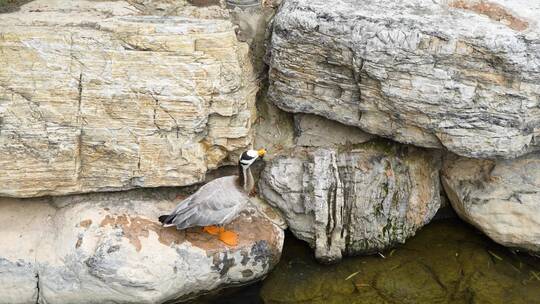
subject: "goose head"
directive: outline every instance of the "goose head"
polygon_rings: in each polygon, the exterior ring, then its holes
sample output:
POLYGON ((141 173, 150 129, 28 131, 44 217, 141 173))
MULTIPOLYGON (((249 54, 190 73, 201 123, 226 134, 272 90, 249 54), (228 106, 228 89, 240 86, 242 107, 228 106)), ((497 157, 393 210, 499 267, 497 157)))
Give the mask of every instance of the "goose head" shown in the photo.
POLYGON ((243 168, 241 169, 247 170, 257 159, 262 158, 263 158, 266 153, 266 149, 262 149, 258 150, 248 150, 242 153, 242 154, 239 160, 239 165, 243 168))

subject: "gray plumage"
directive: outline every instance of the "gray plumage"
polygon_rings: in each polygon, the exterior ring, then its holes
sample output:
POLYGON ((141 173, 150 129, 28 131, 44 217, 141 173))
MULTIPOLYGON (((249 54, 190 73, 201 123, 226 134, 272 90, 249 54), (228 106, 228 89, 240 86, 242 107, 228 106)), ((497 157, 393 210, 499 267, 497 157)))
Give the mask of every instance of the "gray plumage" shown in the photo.
POLYGON ((243 153, 239 160, 239 176, 229 176, 215 179, 204 185, 196 192, 177 205, 175 209, 168 215, 163 215, 159 217, 159 221, 166 227, 175 226, 179 229, 184 229, 192 227, 210 226, 217 225, 224 225, 234 220, 237 216, 244 208, 249 200, 249 193, 254 190, 255 185, 250 166, 260 157, 264 156, 266 150, 262 149, 258 151, 250 150, 243 153))
POLYGON ((163 222, 165 227, 175 226, 179 229, 200 226, 223 225, 228 223, 234 219, 245 206, 249 200, 248 194, 239 184, 237 176, 229 176, 218 178, 202 186, 198 191, 181 202, 163 222))

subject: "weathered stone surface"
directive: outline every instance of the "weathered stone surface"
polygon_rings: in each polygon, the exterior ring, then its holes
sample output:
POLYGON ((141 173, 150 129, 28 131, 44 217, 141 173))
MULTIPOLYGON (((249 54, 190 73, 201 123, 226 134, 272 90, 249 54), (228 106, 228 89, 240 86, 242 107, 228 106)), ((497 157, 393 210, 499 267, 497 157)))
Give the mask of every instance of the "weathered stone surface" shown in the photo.
POLYGON ((276 11, 277 4, 275 1, 261 0, 226 0, 227 7, 230 9, 230 16, 233 23, 237 25, 236 32, 239 41, 247 42, 250 46, 250 53, 255 72, 259 78, 266 78, 267 74, 267 68, 264 63, 263 58, 266 52, 267 32, 268 25, 276 11))
POLYGON ((295 129, 296 133, 295 140, 296 145, 300 146, 325 147, 338 146, 363 143, 368 141, 374 138, 374 136, 364 132, 358 128, 345 125, 316 115, 304 114, 295 114, 295 129))
POLYGON ((331 262, 339 260, 344 255, 373 253, 403 242, 431 219, 440 205, 438 172, 439 156, 436 152, 382 142, 370 142, 345 151, 328 148, 294 150, 290 154, 277 157, 269 163, 262 173, 259 183, 260 193, 269 203, 282 211, 291 231, 299 238, 308 242, 315 250, 315 255, 321 262, 331 262))
POLYGON ((25 5, 17 12, 0 15, 0 161, 0 196, 26 197, 147 187, 187 185, 202 181, 207 170, 221 164, 228 156, 246 148, 251 141, 251 124, 255 117, 255 99, 257 88, 248 54, 248 45, 237 41, 232 23, 225 19, 150 16, 137 5, 122 1, 67 1, 38 0, 25 5))
POLYGON ((445 160, 442 172, 442 181, 448 197, 453 207, 459 216, 480 229, 495 241, 506 246, 521 248, 538 253, 540 253, 540 153, 533 153, 513 160, 478 160, 453 156, 449 156, 445 160))
POLYGON ((256 147, 265 147, 268 152, 265 156, 265 160, 270 160, 282 151, 295 147, 295 135, 294 116, 290 113, 283 111, 268 101, 265 94, 267 87, 263 86, 261 89, 261 97, 257 102, 258 119, 254 125, 255 130, 254 145, 256 147))
POLYGON ((203 19, 216 19, 214 18, 222 19, 229 18, 229 14, 228 10, 224 9, 224 0, 128 0, 129 4, 134 6, 140 14, 144 15, 165 16, 178 16, 193 17, 203 19))
POLYGON ((540 19, 540 3, 533 1, 477 0, 435 1, 413 0, 398 1, 356 0, 329 1, 321 0, 293 0, 284 2, 275 18, 269 50, 270 100, 286 111, 317 114, 347 124, 360 127, 365 131, 406 143, 427 147, 445 147, 458 154, 472 157, 489 158, 497 156, 511 158, 539 149, 538 137, 540 127, 540 27, 536 21, 540 19))
POLYGON ((92 194, 37 200, 0 199, 0 214, 2 242, 0 255, 0 303, 35 303, 39 297, 39 303, 160 303, 177 299, 187 299, 202 293, 220 288, 254 281, 263 278, 279 260, 283 239, 283 230, 257 211, 262 208, 250 207, 228 227, 239 233, 239 246, 227 247, 214 236, 201 232, 200 227, 178 232, 175 228, 162 228, 157 220, 158 216, 172 209, 178 200, 174 200, 176 193, 171 190, 135 190, 106 194, 92 194))

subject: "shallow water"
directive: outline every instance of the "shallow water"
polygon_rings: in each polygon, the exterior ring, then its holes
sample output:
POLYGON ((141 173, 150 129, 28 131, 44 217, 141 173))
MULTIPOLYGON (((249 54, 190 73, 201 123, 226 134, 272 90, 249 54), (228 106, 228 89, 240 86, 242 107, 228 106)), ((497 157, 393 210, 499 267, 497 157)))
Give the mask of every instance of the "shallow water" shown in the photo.
POLYGON ((314 259, 312 252, 305 243, 297 240, 291 235, 287 235, 282 260, 266 280, 260 283, 240 289, 226 291, 220 296, 211 300, 200 300, 195 303, 349 303, 484 303, 540 303, 540 260, 525 254, 515 254, 508 249, 496 244, 468 225, 456 219, 436 221, 428 225, 401 247, 385 252, 380 256, 346 258, 340 264, 327 266, 318 264, 314 259))

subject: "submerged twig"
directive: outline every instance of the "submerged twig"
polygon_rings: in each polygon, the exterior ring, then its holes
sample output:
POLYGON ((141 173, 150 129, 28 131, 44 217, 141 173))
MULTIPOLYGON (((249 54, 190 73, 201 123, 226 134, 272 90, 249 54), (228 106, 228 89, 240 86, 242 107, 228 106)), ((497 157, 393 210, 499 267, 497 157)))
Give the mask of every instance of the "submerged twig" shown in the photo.
POLYGON ((357 287, 371 287, 371 285, 369 284, 359 283, 354 285, 357 287))
POLYGON ((495 258, 501 261, 504 259, 502 258, 501 257, 497 255, 493 252, 489 250, 486 251, 495 258))
POLYGON ((348 280, 352 278, 358 274, 359 272, 360 274, 360 271, 356 271, 358 272, 355 272, 349 275, 345 280, 348 280))
POLYGON ((516 267, 512 264, 509 265, 518 272, 521 273, 521 271, 516 267))

